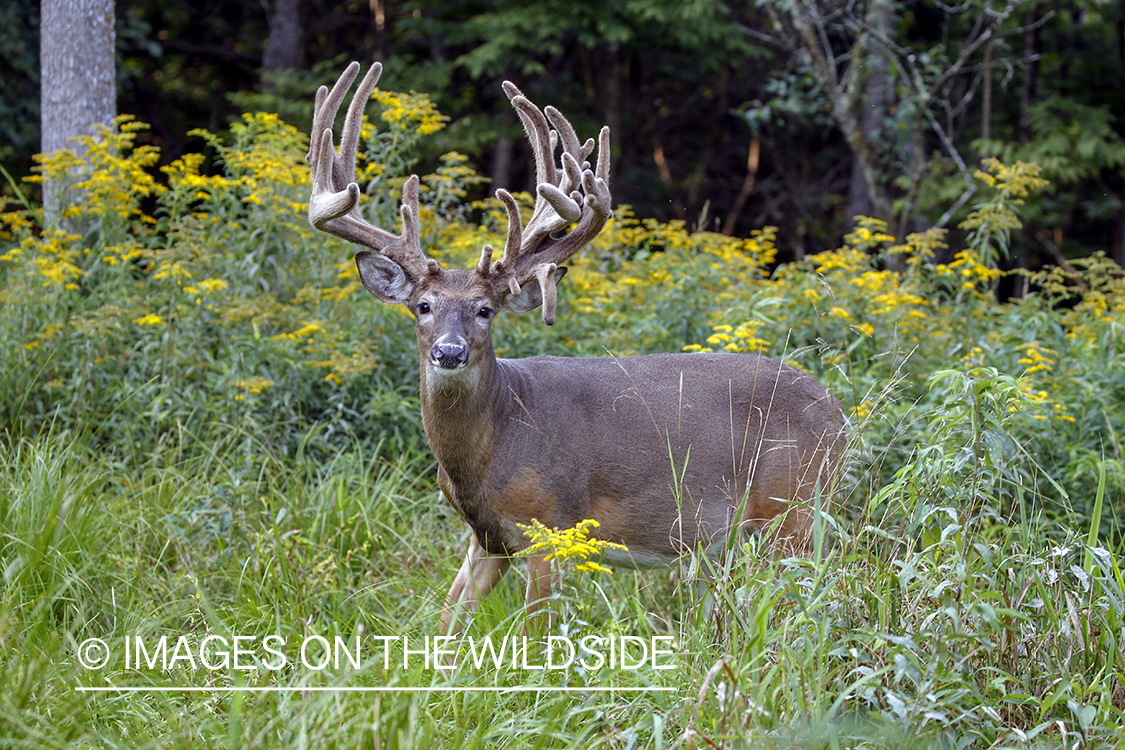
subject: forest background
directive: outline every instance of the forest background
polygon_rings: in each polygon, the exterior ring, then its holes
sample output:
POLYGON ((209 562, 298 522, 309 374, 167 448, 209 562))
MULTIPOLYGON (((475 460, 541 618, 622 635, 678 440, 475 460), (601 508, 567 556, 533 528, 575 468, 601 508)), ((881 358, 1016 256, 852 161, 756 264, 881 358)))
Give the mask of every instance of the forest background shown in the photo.
MULTIPOLYGON (((453 150, 470 155, 479 172, 493 179, 488 189, 529 187, 531 167, 498 82, 510 77, 536 100, 550 101, 582 122, 609 124, 613 130, 618 201, 633 206, 638 215, 741 236, 764 226, 777 226, 783 260, 833 248, 860 213, 889 221, 896 237, 934 225, 953 228, 971 205, 974 170, 983 156, 1038 162, 1052 186, 1027 206, 1027 228, 1014 237, 1011 263, 1033 268, 1100 249, 1125 264, 1125 148, 1119 139, 1125 99, 1125 10, 1119 2, 972 2, 956 6, 930 2, 831 3, 632 0, 625 2, 342 2, 280 0, 264 3, 128 2, 116 12, 117 108, 153 126, 141 139, 160 148, 164 164, 202 146, 192 129, 221 130, 245 110, 273 111, 300 130, 308 126, 310 94, 347 59, 391 61, 384 84, 391 90, 427 92, 451 125, 425 147, 426 159, 453 150)), ((38 7, 29 1, 7 0, 0 5, 0 77, 0 160, 14 176, 25 176, 38 149, 38 7)))
MULTIPOLYGON (((658 2, 134 4, 116 9, 117 118, 96 137, 36 159, 36 16, 28 3, 3 4, 3 206, 0 210, 0 561, 0 746, 25 747, 912 747, 1120 747, 1125 714, 1125 578, 1120 561, 1125 504, 1125 285, 1121 265, 1125 10, 1121 3, 658 2), (467 266, 506 230, 493 188, 532 189, 524 137, 497 84, 509 76, 537 103, 559 105, 585 137, 607 121, 613 128, 615 217, 573 265, 560 291, 558 324, 507 314, 496 324, 498 354, 608 356, 680 350, 761 351, 813 373, 843 401, 853 425, 844 488, 822 520, 824 559, 775 559, 739 538, 709 577, 716 617, 695 606, 700 559, 664 571, 591 574, 560 564, 555 634, 673 635, 678 668, 664 673, 577 669, 535 676, 511 668, 453 673, 379 663, 324 671, 139 666, 114 649, 100 668, 83 667, 81 645, 133 637, 277 634, 294 644, 310 634, 432 635, 467 532, 437 492, 420 424, 412 317, 363 292, 347 245, 308 226, 307 131, 313 92, 353 58, 388 66, 364 129, 360 175, 370 220, 391 227, 406 174, 422 174, 423 246, 443 263, 467 266), (41 206, 40 179, 73 186, 53 218, 41 206), (430 688, 350 697, 311 688, 430 688), (294 693, 207 693, 238 686, 291 688, 294 693), (138 689, 90 695, 85 686, 138 689)), ((518 582, 511 575, 475 616, 470 633, 516 634, 521 624, 518 582)))

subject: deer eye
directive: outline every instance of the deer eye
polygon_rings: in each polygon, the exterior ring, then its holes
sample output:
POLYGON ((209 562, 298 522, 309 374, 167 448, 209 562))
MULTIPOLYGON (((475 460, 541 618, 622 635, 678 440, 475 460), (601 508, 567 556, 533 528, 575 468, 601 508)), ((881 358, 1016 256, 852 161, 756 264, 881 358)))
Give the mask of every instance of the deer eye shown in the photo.
POLYGON ((491 318, 494 314, 494 310, 487 306, 482 306, 478 312, 478 317, 487 320, 491 318))
POLYGON ((421 302, 416 305, 416 311, 418 315, 425 315, 431 313, 431 306, 426 302, 421 302))

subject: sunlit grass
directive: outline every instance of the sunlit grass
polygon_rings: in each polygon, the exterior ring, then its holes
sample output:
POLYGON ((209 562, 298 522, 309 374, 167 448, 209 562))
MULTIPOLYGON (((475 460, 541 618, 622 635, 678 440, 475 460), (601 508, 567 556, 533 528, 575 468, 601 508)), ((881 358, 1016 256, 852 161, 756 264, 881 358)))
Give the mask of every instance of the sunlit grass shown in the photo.
MULTIPOLYGON (((468 638, 520 638, 524 595, 518 573, 509 574, 472 617, 452 672, 430 659, 444 597, 468 541, 468 530, 438 493, 418 417, 415 343, 409 314, 365 297, 343 244, 313 232, 302 215, 308 192, 304 137, 271 115, 251 115, 232 129, 232 142, 208 135, 221 170, 190 154, 163 169, 165 184, 150 179, 151 150, 132 146, 139 126, 127 120, 81 164, 64 154, 43 161, 46 171, 76 171, 89 190, 66 231, 42 231, 33 206, 0 213, 0 678, 0 747, 538 747, 547 748, 860 747, 1116 747, 1125 718, 1125 588, 1119 559, 1125 478, 1125 276, 1102 255, 1032 275, 1028 298, 997 303, 998 259, 1034 169, 994 164, 981 177, 994 193, 977 210, 965 248, 936 228, 896 241, 877 220, 861 218, 839 249, 780 266, 770 227, 739 240, 635 217, 624 207, 567 275, 555 328, 507 315, 497 327, 496 349, 507 356, 696 350, 761 351, 813 373, 842 399, 852 421, 850 458, 840 491, 819 516, 823 557, 781 560, 755 538, 735 538, 716 560, 693 558, 650 571, 560 568, 549 637, 667 639, 669 669, 577 665, 541 670, 542 649, 497 667, 467 659, 468 638), (257 646, 247 665, 138 664, 125 639, 198 646, 240 636, 285 642, 283 669, 257 646), (310 668, 293 649, 315 637, 364 644, 362 663, 310 668), (106 664, 89 669, 78 658, 91 637, 111 645, 106 664), (148 692, 82 692, 94 686, 150 688, 148 692), (312 689, 387 687, 402 691, 351 693, 312 689), (232 687, 298 689, 290 692, 218 692, 232 687), (383 636, 399 651, 384 660, 383 636)), ((464 187, 480 178, 455 153, 423 180, 424 244, 445 263, 473 263, 482 243, 503 241, 497 204, 463 205, 464 187)), ((379 224, 391 225, 411 143, 442 120, 422 97, 385 96, 390 138, 365 128, 366 209, 379 224)))
MULTIPOLYGON (((255 482, 233 485, 225 455, 178 461, 165 454, 130 478, 56 437, 14 444, 0 464, 5 580, 0 610, 5 685, 0 707, 12 746, 188 747, 199 739, 224 746, 415 746, 652 747, 729 746, 782 747, 943 745, 967 739, 1018 747, 1037 736, 1049 746, 1080 733, 1088 746, 1116 745, 1121 712, 1122 576, 1114 555, 1096 550, 1087 573, 1078 532, 1055 545, 1026 526, 1004 524, 989 507, 937 506, 910 492, 897 495, 903 527, 843 520, 822 561, 771 558, 751 539, 737 541, 731 568, 710 583, 715 606, 708 615, 698 605, 696 576, 685 566, 609 576, 580 574, 559 586, 554 634, 672 636, 671 670, 543 671, 541 650, 517 664, 475 666, 465 657, 451 673, 436 668, 422 644, 435 636, 442 591, 456 566, 465 535, 412 464, 387 464, 349 452, 327 466, 264 464, 255 482), (215 669, 126 665, 124 638, 184 637, 196 646, 208 636, 272 635, 297 643, 308 637, 393 637, 388 664, 379 643, 366 641, 362 666, 215 669), (109 685, 141 687, 440 688, 429 692, 357 693, 80 692, 77 688, 109 685), (109 662, 98 669, 82 668, 78 646, 96 636, 111 644, 109 662), (669 687, 667 692, 528 692, 528 688, 669 687), (450 692, 446 688, 518 688, 510 692, 450 692)), ((523 617, 519 581, 508 581, 480 608, 465 637, 518 638, 523 617)), ((926 456, 922 479, 955 470, 959 452, 951 447, 926 456)))

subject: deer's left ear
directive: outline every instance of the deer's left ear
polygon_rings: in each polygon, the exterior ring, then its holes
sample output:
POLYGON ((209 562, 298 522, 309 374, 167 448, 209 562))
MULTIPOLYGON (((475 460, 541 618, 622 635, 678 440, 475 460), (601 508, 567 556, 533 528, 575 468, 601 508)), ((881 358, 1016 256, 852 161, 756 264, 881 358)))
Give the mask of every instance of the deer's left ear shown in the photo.
MULTIPOLYGON (((523 313, 539 307, 543 302, 543 296, 541 286, 536 279, 532 278, 523 284, 518 295, 509 293, 506 297, 504 303, 506 307, 516 313, 523 313)), ((552 275, 553 279, 551 283, 556 285, 565 275, 568 269, 564 265, 555 269, 552 275)))

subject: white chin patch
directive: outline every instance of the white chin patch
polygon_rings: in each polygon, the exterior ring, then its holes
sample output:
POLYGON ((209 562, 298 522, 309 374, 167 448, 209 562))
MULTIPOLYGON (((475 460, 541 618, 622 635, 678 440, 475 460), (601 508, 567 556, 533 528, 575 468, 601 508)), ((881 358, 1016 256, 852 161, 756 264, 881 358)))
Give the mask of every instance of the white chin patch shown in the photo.
POLYGON ((467 364, 452 368, 441 367, 432 361, 427 361, 426 369, 427 373, 427 385, 431 388, 446 388, 453 386, 471 388, 475 387, 477 378, 477 368, 467 364))
POLYGON ((443 366, 433 360, 427 361, 427 368, 430 375, 441 378, 456 377, 463 377, 466 372, 470 369, 467 363, 458 365, 451 368, 443 366))

